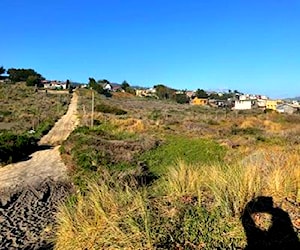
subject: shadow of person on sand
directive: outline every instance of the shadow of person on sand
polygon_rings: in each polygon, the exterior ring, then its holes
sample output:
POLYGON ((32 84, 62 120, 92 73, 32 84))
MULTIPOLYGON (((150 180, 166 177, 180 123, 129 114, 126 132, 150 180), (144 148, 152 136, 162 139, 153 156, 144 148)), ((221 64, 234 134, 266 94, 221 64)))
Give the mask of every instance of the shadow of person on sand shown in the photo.
POLYGON ((241 219, 246 234, 247 240, 247 245, 246 250, 257 250, 262 249, 267 250, 271 249, 292 250, 300 249, 300 243, 298 238, 295 232, 290 218, 287 212, 279 208, 273 206, 273 201, 272 197, 268 197, 260 196, 248 202, 244 209, 241 219), (272 216, 271 225, 268 230, 263 230, 258 227, 251 216, 257 213, 264 213, 268 214, 272 216))

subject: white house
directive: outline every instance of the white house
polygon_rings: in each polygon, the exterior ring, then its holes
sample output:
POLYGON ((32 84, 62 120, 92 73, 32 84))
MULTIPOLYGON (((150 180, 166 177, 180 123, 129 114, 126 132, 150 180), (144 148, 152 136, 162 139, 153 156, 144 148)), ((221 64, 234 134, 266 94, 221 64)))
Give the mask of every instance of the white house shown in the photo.
POLYGON ((267 100, 263 99, 259 99, 258 98, 257 103, 258 108, 265 109, 266 107, 267 100))
POLYGON ((252 101, 250 100, 235 100, 234 105, 235 106, 231 109, 236 110, 248 110, 252 108, 252 101))
POLYGON ((104 91, 105 90, 112 91, 113 88, 111 84, 109 83, 105 83, 103 86, 104 91))
POLYGON ((282 104, 280 104, 276 106, 276 111, 280 113, 283 113, 292 114, 296 112, 298 111, 296 110, 300 110, 300 106, 299 105, 284 103, 282 104))
POLYGON ((67 85, 66 82, 63 82, 54 80, 54 81, 53 81, 46 80, 42 81, 42 83, 45 89, 66 89, 67 85))

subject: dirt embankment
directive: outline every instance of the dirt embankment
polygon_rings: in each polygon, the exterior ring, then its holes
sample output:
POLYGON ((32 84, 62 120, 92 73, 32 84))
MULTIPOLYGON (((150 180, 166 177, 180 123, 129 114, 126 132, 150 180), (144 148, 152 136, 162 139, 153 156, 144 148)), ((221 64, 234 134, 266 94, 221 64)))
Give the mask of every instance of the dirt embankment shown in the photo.
POLYGON ((31 154, 28 160, 13 164, 8 165, 0 168, 0 249, 39 249, 46 245, 45 241, 52 233, 47 231, 54 222, 57 203, 62 201, 70 189, 70 185, 68 184, 66 168, 60 157, 59 150, 59 145, 65 140, 78 124, 77 111, 77 105, 78 97, 75 92, 67 112, 55 125, 48 134, 43 137, 39 143, 41 150, 31 154))

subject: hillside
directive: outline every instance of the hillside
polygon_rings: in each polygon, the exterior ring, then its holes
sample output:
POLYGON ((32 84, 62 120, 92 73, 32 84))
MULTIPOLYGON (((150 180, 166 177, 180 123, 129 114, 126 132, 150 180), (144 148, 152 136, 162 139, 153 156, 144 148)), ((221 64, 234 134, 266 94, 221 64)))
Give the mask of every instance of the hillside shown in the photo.
MULTIPOLYGON (((273 113, 253 112, 228 112, 224 110, 156 100, 139 98, 129 96, 106 98, 99 95, 95 96, 94 126, 90 128, 91 118, 90 106, 91 94, 89 90, 80 90, 78 110, 81 118, 80 125, 62 145, 61 152, 77 190, 77 194, 65 205, 61 207, 58 219, 58 225, 56 249, 188 249, 243 248, 248 244, 252 244, 248 225, 245 221, 252 220, 262 231, 272 224, 270 214, 276 215, 272 211, 287 211, 290 219, 288 241, 283 236, 269 242, 257 235, 258 242, 279 246, 292 246, 298 243, 300 224, 300 180, 299 152, 300 134, 299 115, 285 115, 273 113), (252 214, 248 208, 254 204, 259 208, 252 214)), ((273 225, 280 234, 281 228, 273 225)))

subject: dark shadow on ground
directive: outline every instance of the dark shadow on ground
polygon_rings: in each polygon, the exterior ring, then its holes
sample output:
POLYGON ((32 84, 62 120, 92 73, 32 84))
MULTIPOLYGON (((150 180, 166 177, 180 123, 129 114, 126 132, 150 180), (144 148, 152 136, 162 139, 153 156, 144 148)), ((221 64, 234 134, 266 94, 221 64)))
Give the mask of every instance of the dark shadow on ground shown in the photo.
POLYGON ((10 163, 14 163, 26 161, 30 160, 32 157, 30 155, 38 151, 41 151, 51 149, 53 148, 53 146, 47 145, 39 145, 27 151, 27 152, 15 154, 13 155, 12 156, 10 163))
POLYGON ((36 151, 41 151, 51 149, 54 147, 50 145, 38 145, 36 151))
POLYGON ((272 197, 266 197, 262 196, 254 199, 247 203, 244 210, 241 218, 242 222, 247 238, 247 245, 246 250, 257 250, 261 249, 268 250, 273 249, 290 250, 300 250, 300 243, 296 233, 295 232, 290 218, 287 212, 279 208, 273 206, 273 201, 272 197), (268 230, 263 230, 258 227, 251 216, 256 213, 266 213, 272 215, 272 223, 268 230))

